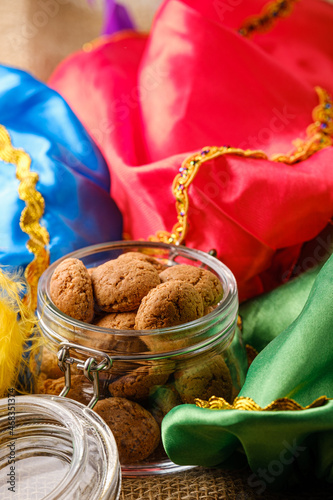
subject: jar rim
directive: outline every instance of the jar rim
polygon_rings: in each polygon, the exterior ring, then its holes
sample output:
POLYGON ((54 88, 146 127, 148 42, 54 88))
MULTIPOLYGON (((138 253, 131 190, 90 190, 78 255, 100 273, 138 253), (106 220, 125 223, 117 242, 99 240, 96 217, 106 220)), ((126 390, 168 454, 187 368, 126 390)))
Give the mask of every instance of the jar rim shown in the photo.
MULTIPOLYGON (((121 477, 117 446, 113 435, 111 431, 97 414, 80 403, 73 400, 57 396, 43 395, 20 395, 15 397, 15 405, 16 425, 14 430, 16 437, 30 429, 34 429, 36 435, 36 425, 42 430, 44 425, 55 425, 59 431, 63 430, 71 445, 72 454, 69 469, 62 478, 56 488, 49 492, 43 499, 48 500, 54 498, 65 499, 75 486, 75 482, 83 478, 87 471, 87 460, 93 449, 99 449, 99 456, 95 456, 95 460, 100 462, 102 474, 100 478, 101 481, 93 497, 100 500, 112 498, 119 498, 121 477), (94 429, 93 435, 97 445, 92 449, 91 437, 88 438, 88 429, 94 429), (38 418, 38 424, 31 423, 30 418, 38 418), (103 450, 97 443, 103 442, 103 450)), ((6 410, 8 413, 8 402, 5 398, 0 401, 0 415, 1 429, 4 427, 0 435, 6 435, 6 410)), ((51 449, 48 451, 56 456, 56 450, 51 449)))

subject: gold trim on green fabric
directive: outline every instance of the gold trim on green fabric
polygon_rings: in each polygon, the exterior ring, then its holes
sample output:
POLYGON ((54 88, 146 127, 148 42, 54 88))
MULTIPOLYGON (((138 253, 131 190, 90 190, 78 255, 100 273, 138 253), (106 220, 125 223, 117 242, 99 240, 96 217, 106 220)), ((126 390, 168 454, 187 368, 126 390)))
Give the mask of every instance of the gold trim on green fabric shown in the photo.
POLYGON ((0 125, 0 159, 16 166, 16 176, 20 183, 18 189, 19 198, 24 201, 26 205, 21 214, 20 221, 20 229, 29 236, 27 247, 30 252, 34 254, 34 260, 26 267, 25 276, 29 289, 24 299, 25 304, 33 311, 37 305, 37 285, 40 277, 49 264, 49 251, 45 248, 49 243, 49 234, 45 227, 42 227, 39 222, 44 213, 45 204, 43 196, 36 189, 36 185, 39 179, 38 174, 30 170, 31 162, 30 156, 23 149, 15 149, 12 144, 10 136, 4 126, 0 125))
POLYGON ((235 410, 258 411, 297 411, 315 408, 325 405, 329 400, 326 396, 322 396, 316 399, 314 402, 307 406, 303 407, 294 400, 287 398, 279 398, 263 408, 262 408, 249 397, 239 397, 234 400, 233 404, 229 404, 226 400, 220 397, 213 396, 207 401, 196 398, 195 403, 198 407, 215 410, 235 410))

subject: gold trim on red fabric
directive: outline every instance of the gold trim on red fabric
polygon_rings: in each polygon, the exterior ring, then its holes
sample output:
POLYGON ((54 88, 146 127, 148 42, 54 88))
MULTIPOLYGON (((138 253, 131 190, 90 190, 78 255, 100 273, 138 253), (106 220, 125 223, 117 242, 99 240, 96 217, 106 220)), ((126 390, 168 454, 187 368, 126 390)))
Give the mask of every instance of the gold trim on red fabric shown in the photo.
POLYGON ((240 157, 270 160, 274 162, 279 162, 291 165, 305 160, 320 150, 331 146, 333 142, 332 138, 333 132, 333 104, 330 95, 323 88, 317 87, 315 89, 318 95, 319 103, 313 110, 313 118, 314 122, 307 128, 307 139, 304 140, 298 139, 294 142, 297 148, 287 155, 275 155, 270 158, 263 151, 257 150, 245 150, 228 146, 218 147, 205 147, 199 152, 188 156, 183 162, 173 182, 172 191, 176 201, 177 221, 170 232, 166 231, 159 231, 154 235, 148 238, 149 241, 160 241, 166 243, 179 245, 184 242, 189 227, 188 223, 189 201, 188 191, 202 164, 221 156, 228 155, 235 155, 240 157))
POLYGON ((295 3, 300 0, 274 0, 265 5, 259 15, 255 15, 250 17, 244 21, 238 31, 242 36, 248 38, 257 33, 265 33, 272 29, 278 20, 289 16, 293 9, 295 3))
POLYGON ((320 150, 332 146, 333 142, 333 104, 331 96, 323 89, 319 87, 315 87, 319 99, 319 103, 314 109, 312 114, 313 122, 306 130, 307 136, 306 140, 298 139, 294 140, 295 149, 290 153, 286 155, 274 155, 271 159, 272 161, 285 163, 290 165, 305 160, 320 150))

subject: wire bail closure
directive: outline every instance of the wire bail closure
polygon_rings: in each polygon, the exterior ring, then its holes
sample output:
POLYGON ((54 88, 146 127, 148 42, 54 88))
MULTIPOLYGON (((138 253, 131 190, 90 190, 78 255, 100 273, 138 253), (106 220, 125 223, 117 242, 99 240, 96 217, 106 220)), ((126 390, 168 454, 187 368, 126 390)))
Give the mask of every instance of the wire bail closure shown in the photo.
POLYGON ((67 342, 64 342, 60 344, 57 356, 58 358, 58 365, 65 375, 65 386, 59 396, 66 397, 71 388, 71 365, 76 364, 78 369, 82 370, 85 376, 93 385, 93 396, 87 407, 93 409, 99 399, 100 394, 99 389, 99 372, 109 370, 112 366, 113 361, 107 354, 101 351, 93 349, 67 342), (77 354, 89 355, 85 361, 81 359, 71 356, 70 351, 72 350, 77 354), (96 358, 102 358, 100 362, 96 362, 96 358))

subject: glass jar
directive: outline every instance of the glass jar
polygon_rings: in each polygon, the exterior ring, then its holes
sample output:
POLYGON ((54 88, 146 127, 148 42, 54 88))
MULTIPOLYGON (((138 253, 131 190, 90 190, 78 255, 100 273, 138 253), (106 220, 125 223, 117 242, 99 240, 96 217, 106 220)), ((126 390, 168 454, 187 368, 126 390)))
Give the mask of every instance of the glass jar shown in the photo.
POLYGON ((12 393, 5 399, 0 399, 0 499, 5 500, 118 500, 120 495, 121 475, 117 447, 113 435, 102 419, 93 411, 81 404, 72 400, 55 396, 16 396, 12 393))
MULTIPOLYGON (((244 382, 248 364, 246 353, 237 324, 238 308, 238 298, 236 281, 230 270, 216 258, 206 253, 184 247, 152 242, 123 241, 92 246, 72 253, 52 264, 41 277, 38 290, 38 313, 39 323, 48 350, 58 354, 62 368, 65 372, 64 390, 60 393, 65 396, 72 387, 68 395, 93 407, 98 399, 122 398, 152 414, 159 426, 164 415, 177 404, 194 403, 195 398, 207 399, 213 395, 222 397, 231 402, 238 393, 244 382), (64 258, 79 258, 88 269, 100 265, 131 250, 156 258, 162 267, 186 264, 207 269, 216 275, 222 284, 224 295, 219 304, 206 315, 194 321, 174 327, 151 330, 130 330, 108 329, 76 320, 59 311, 52 301, 50 295, 50 280, 55 269, 64 258)), ((123 475, 135 475, 156 474, 178 471, 189 468, 173 464, 165 454, 161 442, 149 456, 145 456, 149 447, 137 437, 147 430, 140 427, 142 419, 139 415, 133 424, 132 443, 119 443, 125 439, 122 429, 115 429, 112 422, 109 423, 117 441, 123 475), (138 440, 142 450, 137 455, 128 457, 122 446, 129 447, 138 440)), ((150 442, 156 438, 155 433, 149 437, 150 429, 147 433, 150 442)), ((112 404, 116 404, 119 399, 114 399, 112 404)))

